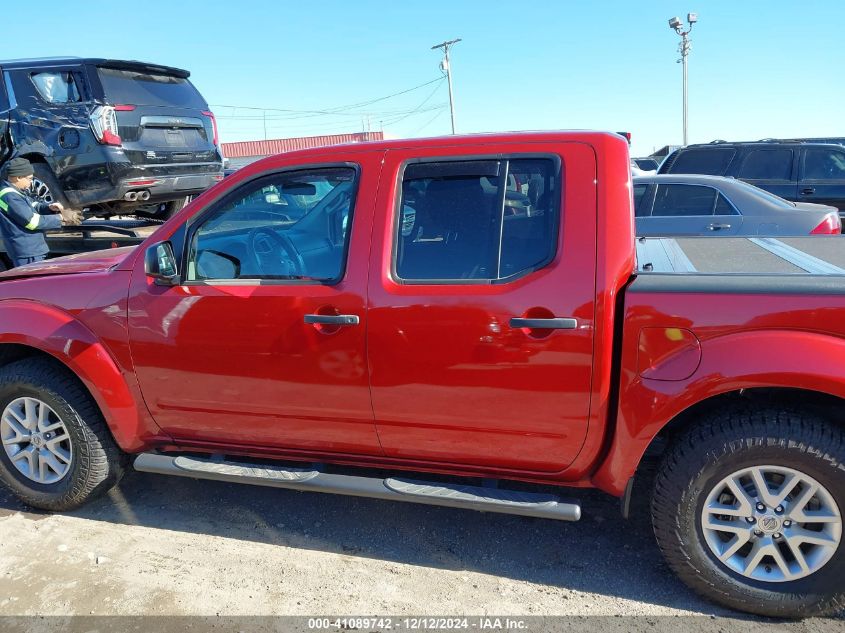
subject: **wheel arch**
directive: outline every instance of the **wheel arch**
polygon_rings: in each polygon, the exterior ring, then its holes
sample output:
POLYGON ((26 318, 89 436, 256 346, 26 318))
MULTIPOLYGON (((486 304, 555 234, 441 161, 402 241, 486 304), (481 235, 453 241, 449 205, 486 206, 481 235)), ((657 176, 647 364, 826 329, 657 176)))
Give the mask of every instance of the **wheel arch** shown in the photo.
POLYGON ((688 428, 713 408, 728 406, 758 406, 800 408, 805 410, 809 407, 845 428, 845 367, 841 364, 845 354, 845 340, 823 333, 783 330, 759 330, 722 336, 701 342, 701 362, 693 375, 683 380, 652 380, 639 375, 623 374, 612 437, 608 438, 608 449, 592 478, 593 485, 612 494, 622 495, 630 479, 635 475, 645 456, 658 452, 668 439, 688 428))
POLYGON ((647 457, 659 455, 665 446, 716 410, 755 408, 771 408, 787 410, 800 410, 814 413, 845 428, 845 398, 820 391, 801 388, 783 387, 752 387, 717 394, 699 401, 686 408, 670 419, 650 441, 644 453, 647 457))
POLYGON ((31 163, 39 163, 44 164, 50 166, 49 162, 44 154, 39 153, 35 152, 29 152, 25 153, 21 153, 19 156, 26 159, 31 163))
POLYGON ((143 439, 146 423, 141 418, 135 398, 121 370, 106 348, 87 327, 70 315, 58 309, 28 301, 0 301, 0 322, 5 323, 0 337, 0 367, 21 359, 39 356, 50 358, 61 365, 77 378, 100 410, 114 439, 124 451, 141 450, 145 445, 143 439))

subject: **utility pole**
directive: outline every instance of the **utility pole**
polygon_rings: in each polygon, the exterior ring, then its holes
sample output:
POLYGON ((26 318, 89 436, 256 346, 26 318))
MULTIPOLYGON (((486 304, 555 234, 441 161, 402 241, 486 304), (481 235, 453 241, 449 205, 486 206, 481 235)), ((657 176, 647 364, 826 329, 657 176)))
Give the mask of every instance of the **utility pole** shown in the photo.
POLYGON ((450 47, 462 40, 459 38, 453 40, 444 42, 438 45, 432 46, 431 50, 442 48, 444 56, 440 66, 442 70, 446 72, 448 84, 451 119, 452 134, 456 134, 455 121, 455 113, 453 95, 453 90, 450 59, 449 54, 450 47))
POLYGON ((683 29, 683 23, 679 17, 674 17, 669 20, 669 25, 682 39, 678 49, 681 55, 681 59, 677 62, 681 62, 683 67, 683 144, 685 147, 688 143, 688 136, 687 132, 688 126, 688 81, 687 58, 691 49, 691 43, 688 37, 694 25, 698 20, 697 13, 688 13, 687 20, 689 27, 685 32, 683 29))

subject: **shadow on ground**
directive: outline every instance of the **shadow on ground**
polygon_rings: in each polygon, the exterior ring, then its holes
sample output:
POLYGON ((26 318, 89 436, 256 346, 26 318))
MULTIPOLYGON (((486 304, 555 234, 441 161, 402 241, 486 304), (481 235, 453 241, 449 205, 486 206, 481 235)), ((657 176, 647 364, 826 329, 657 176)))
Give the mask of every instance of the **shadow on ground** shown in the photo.
MULTIPOLYGON (((573 523, 324 494, 301 492, 130 472, 113 492, 68 515, 91 520, 135 525, 337 553, 432 568, 472 571, 531 583, 577 590, 703 613, 729 614, 702 600, 680 583, 665 565, 653 539, 648 516, 648 481, 637 486, 630 520, 621 519, 618 499, 593 491, 576 491, 583 504, 583 520, 573 523)), ((0 516, 20 511, 34 518, 47 515, 31 510, 5 490, 0 490, 0 516)))

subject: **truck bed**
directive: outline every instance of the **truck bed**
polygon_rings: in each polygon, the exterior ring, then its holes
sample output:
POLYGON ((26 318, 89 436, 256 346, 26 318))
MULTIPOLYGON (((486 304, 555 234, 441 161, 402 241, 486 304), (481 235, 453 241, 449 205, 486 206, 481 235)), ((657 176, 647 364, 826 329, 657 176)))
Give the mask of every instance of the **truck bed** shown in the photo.
POLYGON ((787 238, 755 237, 751 238, 703 237, 677 238, 640 238, 636 240, 638 274, 650 273, 705 274, 716 275, 737 274, 818 275, 845 275, 845 236, 814 236, 787 238))

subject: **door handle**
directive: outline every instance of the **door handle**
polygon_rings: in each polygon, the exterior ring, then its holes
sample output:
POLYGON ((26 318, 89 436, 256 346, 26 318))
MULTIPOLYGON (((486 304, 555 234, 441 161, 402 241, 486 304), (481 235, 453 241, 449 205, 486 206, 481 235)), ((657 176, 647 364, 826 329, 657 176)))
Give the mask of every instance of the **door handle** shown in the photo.
POLYGON ((514 328, 543 329, 576 329, 578 324, 576 318, 520 318, 514 317, 509 320, 510 327, 514 328))
POLYGON ((803 195, 811 195, 815 193, 815 188, 813 187, 807 187, 803 189, 799 192, 803 195))
POLYGON ((723 229, 727 229, 731 228, 731 224, 728 224, 718 223, 708 224, 707 229, 711 231, 717 231, 723 229))
POLYGON ((359 317, 356 315, 333 315, 311 314, 306 314, 304 317, 304 323, 309 324, 334 325, 344 326, 359 325, 359 317))

